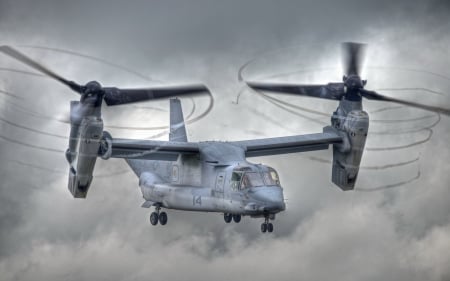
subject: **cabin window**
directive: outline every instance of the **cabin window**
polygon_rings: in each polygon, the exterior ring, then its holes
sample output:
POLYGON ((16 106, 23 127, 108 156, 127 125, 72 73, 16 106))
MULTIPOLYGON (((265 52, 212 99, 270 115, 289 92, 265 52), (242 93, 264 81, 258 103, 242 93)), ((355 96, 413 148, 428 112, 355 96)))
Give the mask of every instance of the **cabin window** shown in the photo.
POLYGON ((236 190, 240 189, 240 185, 242 177, 243 172, 233 172, 232 175, 230 182, 230 186, 232 190, 236 190))

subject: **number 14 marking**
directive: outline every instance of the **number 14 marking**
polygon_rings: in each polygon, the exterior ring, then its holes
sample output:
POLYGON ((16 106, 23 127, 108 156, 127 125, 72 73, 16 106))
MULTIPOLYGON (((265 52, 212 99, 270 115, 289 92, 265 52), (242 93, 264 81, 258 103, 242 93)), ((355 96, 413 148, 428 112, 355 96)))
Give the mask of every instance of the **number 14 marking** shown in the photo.
POLYGON ((202 205, 201 198, 201 196, 193 196, 193 205, 202 205))

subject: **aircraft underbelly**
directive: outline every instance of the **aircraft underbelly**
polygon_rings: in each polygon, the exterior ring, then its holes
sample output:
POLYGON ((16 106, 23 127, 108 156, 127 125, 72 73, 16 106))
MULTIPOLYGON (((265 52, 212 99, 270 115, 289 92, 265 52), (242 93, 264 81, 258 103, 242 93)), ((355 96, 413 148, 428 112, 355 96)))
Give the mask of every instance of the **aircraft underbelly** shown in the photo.
MULTIPOLYGON (((140 185, 144 199, 150 202, 159 203, 164 208, 189 211, 216 212, 250 215, 257 215, 268 211, 265 202, 257 202, 246 197, 243 193, 235 192, 226 194, 219 192, 213 188, 181 185, 176 185, 168 183, 155 173, 145 172, 140 176, 140 185)), ((269 210, 269 212, 277 212, 280 210, 269 210)))
POLYGON ((210 188, 181 186, 167 184, 161 183, 163 184, 156 184, 149 186, 141 186, 142 191, 145 199, 151 201, 162 204, 163 208, 192 211, 219 212, 222 212, 223 198, 212 196, 212 192, 210 188))
POLYGON ((195 187, 170 187, 169 193, 163 200, 163 205, 168 208, 181 210, 200 211, 207 211, 211 212, 218 211, 217 209, 219 202, 217 198, 211 196, 211 190, 207 188, 195 187))

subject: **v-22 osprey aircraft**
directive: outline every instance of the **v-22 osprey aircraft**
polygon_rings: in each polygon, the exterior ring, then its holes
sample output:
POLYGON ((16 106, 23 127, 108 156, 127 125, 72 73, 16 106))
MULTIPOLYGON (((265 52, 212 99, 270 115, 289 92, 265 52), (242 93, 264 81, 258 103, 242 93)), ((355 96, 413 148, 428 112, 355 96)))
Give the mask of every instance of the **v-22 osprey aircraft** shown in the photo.
POLYGON ((324 127, 322 133, 237 141, 220 141, 188 142, 180 100, 172 97, 209 92, 205 85, 191 85, 136 89, 121 89, 113 87, 102 87, 97 81, 92 81, 83 86, 58 75, 9 46, 0 46, 0 51, 59 81, 81 95, 80 101, 71 101, 71 133, 66 157, 70 165, 68 187, 74 198, 86 198, 92 180, 96 159, 124 158, 139 179, 139 184, 144 200, 142 207, 155 209, 150 215, 150 224, 166 225, 169 217, 161 208, 191 211, 223 213, 225 222, 240 222, 242 216, 265 219, 260 228, 262 232, 272 232, 274 228, 272 223, 277 213, 284 211, 286 207, 281 184, 277 171, 271 167, 246 161, 248 157, 253 157, 328 149, 329 145, 333 145, 332 182, 343 190, 353 190, 356 181, 368 131, 369 121, 368 114, 362 110, 362 97, 405 104, 449 115, 448 109, 432 107, 386 97, 374 92, 363 89, 366 82, 359 78, 359 68, 363 44, 347 43, 344 49, 346 56, 344 82, 324 85, 290 85, 256 82, 246 82, 253 89, 310 96, 337 100, 340 104, 331 117, 331 126, 324 127), (114 138, 104 130, 101 115, 101 105, 104 100, 108 106, 151 100, 170 97, 170 126, 169 141, 141 140, 114 138))

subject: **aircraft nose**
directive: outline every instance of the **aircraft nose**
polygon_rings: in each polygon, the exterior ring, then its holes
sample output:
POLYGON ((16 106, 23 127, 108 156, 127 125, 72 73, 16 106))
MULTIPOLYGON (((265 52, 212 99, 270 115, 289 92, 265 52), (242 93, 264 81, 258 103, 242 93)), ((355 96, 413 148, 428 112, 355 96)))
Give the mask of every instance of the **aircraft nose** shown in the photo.
POLYGON ((284 201, 283 190, 279 187, 271 186, 267 186, 269 187, 263 187, 255 189, 252 193, 252 197, 256 200, 261 202, 265 204, 265 209, 270 210, 280 210, 280 211, 285 209, 285 205, 284 201))

